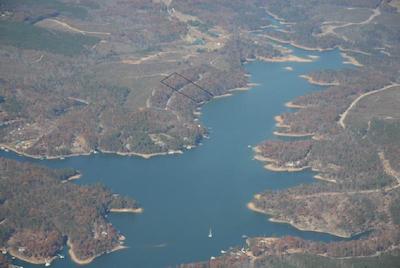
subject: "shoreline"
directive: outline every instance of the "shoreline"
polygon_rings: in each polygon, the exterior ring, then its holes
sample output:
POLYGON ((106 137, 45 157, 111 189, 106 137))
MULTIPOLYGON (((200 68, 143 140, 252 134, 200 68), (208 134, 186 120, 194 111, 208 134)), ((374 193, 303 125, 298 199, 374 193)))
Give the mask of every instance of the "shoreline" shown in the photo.
POLYGON ((264 162, 277 163, 278 163, 278 160, 271 158, 263 156, 262 153, 261 148, 260 150, 259 146, 257 146, 253 148, 253 151, 255 154, 253 158, 253 159, 264 162))
MULTIPOLYGON (((322 52, 331 51, 337 49, 341 52, 341 55, 344 60, 343 59, 343 64, 349 64, 353 65, 357 67, 363 67, 364 65, 358 62, 355 57, 349 56, 351 55, 346 54, 346 52, 354 52, 366 55, 370 55, 370 53, 367 53, 362 51, 347 49, 339 45, 332 47, 328 48, 314 47, 309 47, 295 43, 294 41, 289 40, 285 40, 266 34, 263 35, 263 36, 273 41, 283 44, 287 44, 292 46, 296 48, 308 51, 315 51, 322 52)), ((324 86, 324 84, 321 85, 324 86)))
POLYGON ((65 182, 66 182, 80 179, 82 176, 82 174, 78 172, 78 174, 71 176, 65 180, 62 181, 65 182))
POLYGON ((266 13, 281 24, 294 24, 289 22, 288 22, 284 19, 273 13, 266 7, 264 9, 266 13))
MULTIPOLYGON (((320 229, 316 227, 306 227, 288 220, 284 220, 278 219, 272 217, 268 217, 268 221, 275 223, 279 223, 288 224, 293 227, 300 231, 316 232, 321 233, 326 233, 335 236, 343 238, 351 238, 353 234, 346 234, 338 232, 330 231, 325 231, 320 229)), ((247 208, 254 212, 263 214, 269 216, 270 216, 271 215, 264 210, 257 207, 252 201, 247 204, 247 208)))
POLYGON ((234 94, 228 93, 220 95, 218 95, 214 96, 213 99, 217 99, 229 97, 233 95, 234 94))
POLYGON ((274 119, 276 122, 276 127, 281 128, 290 128, 290 125, 288 125, 284 124, 284 120, 282 115, 278 115, 274 117, 274 119))
MULTIPOLYGON (((246 87, 241 87, 229 89, 227 92, 245 91, 249 91, 251 89, 255 87, 260 86, 260 84, 256 83, 248 83, 246 87)), ((231 95, 233 95, 232 93, 231 95)))
POLYGON ((308 58, 304 58, 293 55, 286 55, 288 56, 278 57, 267 57, 259 56, 255 59, 262 61, 269 62, 291 62, 306 63, 310 63, 314 61, 313 59, 308 58))
MULTIPOLYGON (((172 154, 182 154, 184 150, 177 151, 171 151, 147 154, 145 153, 125 152, 99 151, 104 154, 114 154, 122 156, 136 156, 148 159, 158 156, 164 156, 172 154)), ((68 251, 72 260, 78 264, 89 264, 96 258, 102 255, 122 249, 126 248, 121 245, 111 249, 111 251, 96 255, 87 259, 79 259, 75 254, 73 250, 73 244, 68 239, 66 244, 70 247, 68 251)), ((293 62, 289 59, 297 58, 297 62, 311 62, 314 60, 307 61, 303 61, 307 58, 298 57, 294 55, 289 55, 289 56, 277 58, 270 58, 263 61, 276 62, 293 62)), ((309 167, 287 169, 271 164, 265 165, 266 169, 279 172, 280 171, 291 172, 304 170, 309 167)), ((116 208, 114 209, 110 209, 110 212, 115 213, 144 213, 142 208, 133 209, 135 208, 116 208)), ((275 131, 272 133, 277 136, 292 137, 306 137, 313 136, 313 134, 303 133, 305 134, 297 133, 286 133, 275 131)), ((296 224, 288 220, 281 220, 273 218, 269 218, 269 221, 273 222, 289 224, 299 230, 304 231, 308 231, 308 229, 302 229, 296 226, 296 224)), ((258 213, 267 214, 266 212, 259 208, 252 202, 247 204, 248 209, 258 213)), ((277 127, 286 128, 290 129, 290 125, 285 125, 282 116, 275 116, 281 120, 275 119, 277 127)), ((254 159, 261 161, 264 161, 277 163, 279 161, 260 155, 255 155, 254 159)), ((298 109, 306 108, 306 106, 297 105, 289 102, 284 105, 289 108, 298 109)), ((334 83, 326 83, 314 81, 313 82, 307 81, 311 84, 324 86, 337 85, 334 83)), ((244 87, 235 89, 228 90, 228 92, 241 91, 246 91, 252 89, 250 88, 244 87)), ((76 154, 78 155, 62 156, 52 158, 46 157, 48 159, 61 159, 65 157, 72 157, 85 155, 86 154, 76 154)), ((228 93, 218 96, 213 97, 216 99, 232 96, 233 94, 228 93)), ((80 174, 69 177, 66 181, 78 179, 82 176, 80 174)), ((282 21, 278 18, 275 18, 273 13, 266 12, 283 24, 286 21, 282 21)), ((306 49, 303 47, 299 47, 290 42, 287 43, 301 49, 306 49)), ((24 156, 35 158, 34 156, 26 155, 24 156)), ((322 51, 324 50, 314 49, 314 51, 322 51)), ((94 152, 91 152, 86 155, 91 155, 94 152)), ((320 175, 315 175, 316 179, 320 175)), ((14 150, 13 151, 19 154, 21 154, 14 150)), ((340 236, 344 238, 348 236, 340 236)), ((35 159, 41 159, 39 157, 35 159)))
POLYGON ((339 86, 340 84, 341 83, 335 82, 328 82, 318 81, 316 80, 312 77, 308 75, 299 75, 299 77, 304 79, 308 81, 307 82, 314 85, 325 86, 339 86))
POLYGON ((265 157, 261 155, 261 151, 260 149, 256 147, 253 151, 257 154, 252 158, 254 159, 263 162, 268 162, 266 163, 268 164, 264 165, 264 168, 270 171, 279 172, 299 172, 308 169, 313 168, 310 166, 294 167, 290 167, 278 165, 279 161, 275 159, 267 157, 265 157))
POLYGON ((315 47, 315 48, 303 46, 296 43, 292 41, 289 41, 274 37, 267 34, 263 34, 263 36, 273 41, 280 42, 278 43, 288 44, 294 47, 308 51, 316 51, 321 52, 334 50, 337 47, 331 48, 323 48, 315 47))
POLYGON ((5 148, 0 150, 3 151, 7 150, 21 156, 39 160, 64 160, 65 158, 69 158, 83 156, 89 156, 98 152, 104 154, 113 154, 123 156, 137 156, 146 159, 157 156, 177 154, 181 154, 184 152, 181 150, 171 150, 167 152, 152 153, 148 154, 143 153, 131 152, 123 153, 125 152, 116 152, 98 149, 99 150, 91 150, 90 152, 73 154, 56 156, 47 156, 49 155, 41 156, 33 155, 19 151, 16 149, 4 144, 0 144, 0 148, 1 147, 5 148))
POLYGON ((257 208, 255 204, 253 202, 249 202, 248 204, 247 202, 247 208, 251 210, 252 211, 257 212, 263 214, 267 214, 261 209, 257 208))
POLYGON ((264 168, 270 171, 279 172, 297 172, 312 168, 310 167, 312 166, 296 167, 290 167, 274 165, 273 163, 270 163, 266 165, 265 164, 264 168))
POLYGON ((144 209, 142 208, 111 208, 109 212, 112 213, 130 213, 139 214, 144 212, 144 209))
POLYGON ((151 153, 147 154, 145 153, 127 152, 126 153, 122 152, 117 152, 102 150, 100 150, 101 153, 106 154, 113 154, 121 156, 137 156, 141 157, 145 159, 149 159, 153 157, 167 155, 179 154, 183 154, 183 151, 181 150, 171 150, 167 152, 151 153))
POLYGON ((336 185, 337 181, 335 179, 331 179, 322 177, 322 175, 318 174, 313 176, 315 179, 320 180, 326 182, 335 183, 336 185))
POLYGON ((306 106, 293 104, 293 103, 294 102, 290 101, 285 103, 285 107, 293 109, 303 109, 308 107, 306 106))
POLYGON ((352 65, 358 67, 363 67, 364 65, 359 62, 355 57, 351 56, 344 52, 342 52, 340 53, 342 57, 344 60, 343 59, 343 64, 347 64, 352 65))
MULTIPOLYGON (((104 154, 113 154, 121 156, 136 156, 141 157, 145 159, 149 159, 153 157, 177 154, 182 154, 185 153, 181 150, 170 150, 166 152, 147 153, 129 152, 110 151, 104 150, 100 148, 96 149, 93 149, 88 152, 76 153, 64 155, 51 156, 47 155, 34 155, 24 152, 20 151, 17 149, 5 144, 0 144, 1 150, 6 151, 10 151, 21 156, 39 160, 64 160, 65 158, 69 158, 81 156, 89 156, 98 152, 104 154)), ((261 84, 255 83, 247 83, 246 87, 241 87, 229 89, 226 91, 227 93, 218 96, 214 96, 215 100, 216 99, 232 96, 235 91, 247 91, 251 89, 260 85, 261 84)), ((248 77, 252 75, 246 74, 245 76, 248 77)), ((193 144, 192 148, 196 146, 193 144)))
POLYGON ((41 160, 62 160, 65 158, 67 158, 79 156, 86 156, 90 155, 95 151, 90 151, 90 152, 65 155, 55 156, 51 156, 45 155, 43 156, 33 155, 23 152, 19 151, 16 149, 5 144, 0 144, 1 150, 7 152, 6 150, 13 152, 18 155, 34 159, 41 160))
POLYGON ((278 161, 274 159, 262 156, 263 155, 257 154, 253 157, 253 159, 263 162, 278 163, 278 161))
POLYGON ((79 265, 85 265, 89 264, 96 258, 101 256, 105 254, 107 254, 120 250, 127 248, 127 247, 120 245, 114 247, 114 248, 107 252, 97 254, 97 255, 90 257, 86 259, 81 259, 78 257, 76 255, 73 249, 74 247, 68 238, 67 243, 67 245, 69 248, 68 252, 72 261, 79 265))
POLYGON ((12 256, 20 260, 31 264, 38 265, 42 265, 48 263, 52 264, 51 263, 58 257, 56 256, 52 256, 54 257, 40 259, 38 258, 24 256, 20 254, 14 249, 7 249, 6 247, 7 252, 12 256))
MULTIPOLYGON (((316 134, 310 133, 303 133, 289 132, 285 132, 275 131, 272 133, 276 136, 287 137, 312 137, 316 134)), ((284 120, 282 115, 278 115, 274 117, 274 119, 276 122, 275 126, 279 128, 283 128, 288 129, 290 130, 291 126, 292 125, 284 124, 284 120)), ((293 104, 290 102, 286 103, 285 102, 285 106, 291 108, 295 108, 293 107, 300 109, 306 107, 301 106, 297 106, 293 104)))
MULTIPOLYGON (((344 238, 350 238, 353 236, 350 234, 346 234, 338 232, 322 230, 322 229, 315 227, 307 227, 300 224, 298 224, 288 220, 282 220, 274 218, 270 217, 272 218, 269 218, 269 221, 275 223, 281 223, 288 224, 300 231, 313 232, 329 234, 337 237, 344 238)), ((268 215, 266 212, 264 214, 268 215)))
POLYGON ((276 131, 274 131, 273 134, 277 136, 286 137, 311 137, 315 135, 312 133, 288 133, 276 131))

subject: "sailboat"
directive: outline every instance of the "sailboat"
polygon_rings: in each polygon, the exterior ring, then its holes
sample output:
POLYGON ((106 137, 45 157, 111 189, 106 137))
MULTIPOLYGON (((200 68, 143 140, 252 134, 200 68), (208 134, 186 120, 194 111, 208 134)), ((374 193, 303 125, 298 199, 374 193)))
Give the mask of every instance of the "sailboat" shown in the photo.
POLYGON ((211 238, 213 237, 212 230, 210 227, 208 237, 211 238))

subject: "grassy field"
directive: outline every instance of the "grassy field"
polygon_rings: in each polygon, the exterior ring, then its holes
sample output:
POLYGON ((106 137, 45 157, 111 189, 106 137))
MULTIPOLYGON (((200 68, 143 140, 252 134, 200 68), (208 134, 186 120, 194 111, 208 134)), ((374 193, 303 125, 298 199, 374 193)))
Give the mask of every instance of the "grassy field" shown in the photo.
POLYGON ((98 42, 98 38, 55 31, 54 32, 25 23, 21 22, 5 21, 0 21, 0 32, 2 33, 0 36, 0 45, 8 45, 24 49, 42 50, 67 56, 79 55, 98 42))

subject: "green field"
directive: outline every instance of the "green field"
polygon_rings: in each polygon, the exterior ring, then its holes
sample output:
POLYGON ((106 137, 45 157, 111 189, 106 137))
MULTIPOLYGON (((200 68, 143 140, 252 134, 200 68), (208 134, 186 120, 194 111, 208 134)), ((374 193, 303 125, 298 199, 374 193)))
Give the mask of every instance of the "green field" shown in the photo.
POLYGON ((98 42, 99 38, 81 35, 55 31, 51 31, 28 24, 27 23, 10 21, 0 21, 0 45, 7 45, 25 49, 41 50, 63 55, 70 56, 79 55, 98 42))

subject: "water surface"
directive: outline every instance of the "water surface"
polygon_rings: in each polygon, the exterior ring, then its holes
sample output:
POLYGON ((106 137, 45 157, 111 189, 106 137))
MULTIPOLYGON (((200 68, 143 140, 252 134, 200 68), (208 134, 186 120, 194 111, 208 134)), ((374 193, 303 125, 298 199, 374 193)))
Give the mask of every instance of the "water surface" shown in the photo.
MULTIPOLYGON (((342 61, 338 51, 318 53, 294 49, 296 55, 306 57, 310 54, 321 57, 313 63, 274 63, 254 62, 246 65, 247 72, 252 75, 250 81, 261 85, 245 92, 238 92, 232 97, 214 100, 203 107, 201 120, 204 125, 210 128, 210 139, 204 140, 202 145, 181 155, 155 157, 147 160, 136 157, 125 157, 102 154, 70 158, 63 160, 34 160, 18 156, 12 153, 0 152, 0 156, 38 163, 54 168, 71 167, 78 169, 84 175, 75 183, 84 184, 103 183, 115 192, 133 197, 144 207, 144 213, 139 215, 127 214, 113 214, 109 216, 110 221, 127 237, 126 244, 128 249, 102 256, 86 267, 90 268, 129 267, 163 267, 180 263, 205 260, 232 246, 245 245, 242 235, 255 236, 276 236, 293 235, 308 239, 327 241, 340 239, 326 234, 300 231, 286 224, 270 223, 267 217, 248 210, 246 205, 256 193, 268 189, 283 189, 303 183, 313 183, 312 173, 308 171, 297 173, 275 173, 265 170, 260 162, 253 160, 253 153, 249 145, 253 146, 266 139, 273 138, 272 133, 275 128, 274 116, 286 111, 284 103, 296 97, 321 88, 309 84, 298 76, 314 70, 343 68, 342 61), (213 229, 213 239, 208 238, 209 227, 213 229), (289 72, 285 68, 290 65, 294 70, 289 72)), ((78 267, 67 257, 63 260, 56 260, 51 266, 57 268, 78 267)), ((37 267, 26 263, 15 261, 15 263, 27 267, 37 267)))

